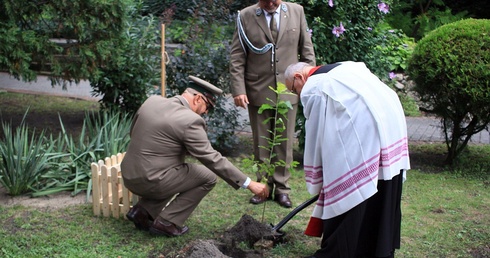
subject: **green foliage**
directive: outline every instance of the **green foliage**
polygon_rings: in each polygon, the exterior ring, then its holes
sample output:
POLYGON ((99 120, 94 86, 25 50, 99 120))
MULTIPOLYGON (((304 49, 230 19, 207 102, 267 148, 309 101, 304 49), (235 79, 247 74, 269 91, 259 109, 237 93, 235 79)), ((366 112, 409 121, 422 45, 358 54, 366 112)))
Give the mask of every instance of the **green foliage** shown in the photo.
MULTIPOLYGON (((234 23, 232 19, 222 20, 218 22, 209 18, 210 14, 204 9, 182 22, 176 22, 180 26, 170 26, 170 28, 180 28, 166 30, 166 40, 178 39, 181 43, 176 47, 167 51, 169 55, 169 62, 166 66, 167 81, 166 96, 173 96, 182 93, 188 85, 188 75, 197 76, 213 84, 222 89, 225 93, 229 93, 230 76, 228 70, 231 35, 232 35, 232 27, 226 25, 234 23)), ((213 147, 219 150, 224 150, 231 147, 237 140, 235 134, 236 128, 242 125, 238 121, 239 113, 237 107, 228 104, 224 98, 220 98, 215 108, 206 118, 208 126, 208 135, 213 147)))
POLYGON ((413 117, 417 117, 421 115, 421 113, 419 109, 419 107, 414 98, 410 96, 404 91, 400 92, 397 93, 403 108, 405 116, 413 117))
MULTIPOLYGON (((376 50, 376 46, 381 44, 384 40, 383 35, 379 35, 373 31, 383 20, 385 14, 378 9, 378 6, 381 2, 377 0, 358 0, 354 1, 342 0, 333 0, 333 7, 328 6, 327 1, 321 0, 303 0, 301 1, 294 1, 300 3, 304 6, 307 19, 312 31, 312 40, 314 44, 316 57, 318 64, 332 63, 340 61, 361 61, 366 63, 371 70, 379 75, 385 75, 389 72, 387 64, 373 55, 376 50), (345 30, 337 36, 331 32, 336 27, 340 27, 341 22, 345 30)), ((382 1, 390 6, 392 1, 382 1)))
POLYGON ((3 133, 3 139, 0 143, 0 153, 1 157, 0 164, 0 184, 7 189, 8 193, 13 196, 24 194, 31 191, 31 189, 37 185, 39 180, 50 168, 50 160, 62 155, 53 151, 52 145, 44 139, 44 132, 37 136, 33 130, 31 132, 23 119, 21 123, 13 132, 9 123, 2 123, 3 133))
POLYGON ((283 133, 286 129, 286 123, 288 122, 283 120, 286 119, 288 111, 294 108, 289 101, 284 101, 278 97, 282 94, 291 94, 283 83, 277 83, 276 89, 270 86, 269 88, 276 93, 277 98, 277 102, 271 99, 267 99, 270 103, 265 103, 260 106, 258 113, 261 114, 267 110, 272 110, 276 116, 272 117, 268 117, 263 123, 269 123, 272 119, 274 122, 274 129, 268 131, 272 136, 271 138, 263 136, 269 144, 266 146, 258 146, 269 152, 269 157, 258 163, 258 169, 261 173, 265 172, 270 177, 274 174, 276 167, 287 167, 292 170, 297 166, 298 162, 294 161, 290 164, 288 164, 283 160, 279 160, 275 159, 277 155, 274 151, 275 147, 280 145, 283 142, 288 140, 288 138, 283 137, 283 133))
POLYGON ((131 116, 126 113, 110 112, 98 112, 86 113, 83 126, 80 135, 76 138, 68 134, 65 129, 61 120, 62 132, 54 142, 52 147, 58 152, 67 154, 61 157, 52 162, 56 164, 50 171, 43 176, 41 182, 34 190, 33 196, 41 196, 63 191, 72 191, 73 196, 83 190, 87 190, 87 199, 91 190, 91 175, 90 164, 97 161, 125 151, 129 143, 129 133, 132 120, 131 116))
POLYGON ((144 6, 143 12, 151 14, 156 16, 160 16, 171 15, 172 19, 185 20, 189 15, 189 11, 196 6, 196 1, 187 1, 165 0, 143 0, 144 6))
POLYGON ((96 146, 92 151, 96 151, 95 160, 103 159, 112 155, 126 151, 128 145, 130 140, 130 135, 129 135, 132 122, 132 117, 129 113, 113 112, 99 112, 87 113, 86 117, 84 120, 84 128, 86 128, 87 134, 86 140, 94 141, 96 146))
POLYGON ((409 62, 407 72, 416 85, 414 89, 419 95, 421 100, 429 106, 427 111, 440 117, 445 135, 448 151, 446 162, 451 163, 466 146, 471 136, 487 128, 490 118, 490 20, 467 19, 442 26, 435 30, 419 41, 409 62))
POLYGON ((417 41, 424 37, 424 35, 440 26, 467 18, 468 14, 467 10, 455 13, 450 8, 446 6, 443 0, 399 0, 398 4, 394 5, 393 10, 390 14, 387 15, 386 20, 392 27, 402 30, 407 35, 416 39, 417 41))
POLYGON ((220 20, 237 11, 247 6, 257 3, 257 0, 212 0, 202 1, 190 0, 186 1, 176 0, 144 0, 145 7, 144 12, 152 14, 156 16, 162 16, 165 22, 170 18, 174 20, 184 21, 197 13, 210 14, 207 18, 209 20, 220 20))
POLYGON ((62 130, 56 138, 52 135, 47 136, 44 131, 40 133, 31 132, 24 121, 17 127, 15 132, 11 130, 11 125, 4 123, 3 128, 4 134, 0 146, 0 182, 8 191, 12 195, 16 195, 28 193, 35 197, 57 193, 63 191, 71 191, 74 196, 82 191, 87 190, 87 199, 91 189, 91 175, 90 164, 115 154, 124 152, 129 144, 129 133, 132 120, 130 114, 115 112, 87 112, 80 134, 75 137, 67 133, 60 117, 60 122, 62 130))
POLYGON ((34 81, 38 73, 48 73, 53 84, 63 82, 63 86, 66 87, 65 81, 76 82, 86 78, 113 57, 113 47, 118 42, 126 17, 126 0, 109 1, 103 0, 71 1, 59 0, 39 1, 17 0, 6 0, 0 2, 0 8, 5 16, 0 19, 0 68, 6 70, 16 78, 26 81, 34 81))
MULTIPOLYGON (((247 201, 250 194, 246 191, 236 191, 223 181, 219 179, 217 185, 202 201, 185 224, 190 228, 189 233, 177 238, 163 238, 151 236, 148 232, 135 230, 134 225, 129 220, 98 217, 93 216, 92 203, 84 203, 61 208, 0 205, 0 237, 2 241, 0 256, 5 257, 179 257, 197 240, 218 239, 224 231, 236 224, 245 212, 257 219, 262 213, 261 205, 250 205, 247 201)), ((490 241, 490 219, 488 215, 490 199, 489 179, 473 178, 434 166, 432 151, 433 144, 409 145, 413 157, 427 157, 426 169, 420 169, 420 163, 412 163, 414 169, 410 170, 403 186, 402 208, 403 214, 401 229, 402 240, 401 249, 396 250, 395 258, 428 257, 490 257, 488 245, 490 241), (427 172, 438 169, 438 173, 427 172)), ((302 233, 315 205, 311 205, 293 217, 284 227, 286 243, 277 245, 270 249, 260 249, 261 257, 274 258, 292 258, 303 257, 313 254, 320 246, 319 239, 306 236, 302 233)), ((305 187, 303 171, 295 171, 289 181, 292 191, 290 196, 295 204, 311 198, 305 187)), ((481 153, 480 158, 474 160, 469 156, 468 162, 458 168, 462 170, 471 170, 473 165, 482 162, 488 167, 490 160, 489 145, 480 146, 470 145, 471 153, 481 153)), ((267 202, 270 208, 266 211, 265 222, 276 224, 292 210, 281 208, 276 202, 267 202)), ((256 254, 257 250, 249 249, 247 244, 235 243, 238 248, 256 254)), ((240 256, 228 254, 233 257, 240 256)))
MULTIPOLYGON (((375 28, 375 33, 379 34, 379 37, 383 37, 384 39, 380 44, 375 47, 375 51, 373 51, 373 58, 371 60, 377 59, 381 59, 385 63, 389 65, 389 71, 395 71, 402 72, 406 69, 408 60, 412 53, 415 46, 415 43, 413 39, 408 37, 401 31, 390 27, 384 22, 382 25, 375 28)), ((386 77, 388 75, 382 74, 386 77)))
MULTIPOLYGON (((299 162, 293 160, 290 164, 287 164, 285 160, 277 159, 277 155, 275 152, 275 148, 287 140, 292 140, 283 136, 283 132, 286 130, 287 118, 287 112, 293 108, 290 101, 281 100, 280 95, 285 94, 292 94, 287 89, 285 84, 278 82, 275 90, 272 86, 269 86, 270 90, 276 93, 277 100, 268 99, 269 103, 265 103, 260 106, 258 113, 261 114, 267 110, 271 110, 276 115, 273 117, 268 117, 263 123, 270 123, 272 119, 274 122, 273 129, 268 131, 272 136, 270 138, 266 136, 261 136, 268 141, 268 146, 260 146, 258 147, 268 151, 269 157, 262 160, 254 161, 255 157, 247 158, 243 160, 242 166, 249 170, 256 172, 264 173, 267 175, 265 179, 266 182, 272 177, 277 167, 287 167, 290 171, 292 173, 299 162)), ((265 202, 264 204, 264 213, 265 211, 265 202)), ((263 215, 262 220, 263 222, 263 215)))
POLYGON ((106 62, 106 64, 90 76, 90 81, 94 94, 102 97, 100 101, 102 109, 115 110, 119 110, 131 113, 135 113, 148 96, 149 92, 154 89, 155 85, 159 85, 161 70, 160 58, 161 46, 158 44, 160 31, 157 28, 157 20, 152 16, 140 16, 137 14, 138 10, 136 8, 132 13, 131 19, 126 22, 125 33, 114 49, 112 58, 106 62))
POLYGON ((240 119, 238 119, 240 115, 235 107, 231 107, 227 100, 226 101, 224 97, 220 97, 216 103, 216 105, 211 114, 204 117, 207 121, 207 134, 210 141, 214 148, 221 152, 226 152, 236 147, 236 145, 238 142, 238 137, 236 137, 236 128, 240 128, 244 126, 240 119))

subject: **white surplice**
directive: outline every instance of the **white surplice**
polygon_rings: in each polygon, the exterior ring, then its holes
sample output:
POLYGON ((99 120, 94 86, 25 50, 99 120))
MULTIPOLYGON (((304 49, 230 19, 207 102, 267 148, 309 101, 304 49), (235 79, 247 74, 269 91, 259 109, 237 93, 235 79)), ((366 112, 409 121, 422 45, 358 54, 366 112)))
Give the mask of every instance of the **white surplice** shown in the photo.
POLYGON ((376 193, 378 180, 390 180, 402 171, 410 168, 407 139, 407 132, 405 116, 397 94, 374 75, 370 71, 363 63, 353 62, 344 62, 327 73, 316 74, 309 77, 301 92, 301 101, 304 107, 306 137, 304 157, 305 178, 308 191, 312 194, 321 194, 313 212, 312 218, 323 219, 328 219, 344 213, 367 199, 376 193))

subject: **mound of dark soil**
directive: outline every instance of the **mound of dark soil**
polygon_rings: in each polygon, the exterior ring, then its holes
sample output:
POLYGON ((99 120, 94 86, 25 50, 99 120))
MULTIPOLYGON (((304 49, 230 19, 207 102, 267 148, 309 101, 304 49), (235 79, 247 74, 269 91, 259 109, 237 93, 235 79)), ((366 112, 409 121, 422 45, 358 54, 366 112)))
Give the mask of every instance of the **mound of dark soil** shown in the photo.
POLYGON ((221 239, 215 240, 197 240, 192 242, 182 250, 183 257, 190 258, 215 257, 222 258, 226 257, 241 258, 260 258, 264 256, 262 250, 272 248, 275 244, 280 242, 281 237, 272 233, 272 226, 259 222, 252 217, 245 214, 241 218, 235 225, 224 233, 221 239), (238 247, 240 243, 246 243, 251 250, 244 250, 238 247))

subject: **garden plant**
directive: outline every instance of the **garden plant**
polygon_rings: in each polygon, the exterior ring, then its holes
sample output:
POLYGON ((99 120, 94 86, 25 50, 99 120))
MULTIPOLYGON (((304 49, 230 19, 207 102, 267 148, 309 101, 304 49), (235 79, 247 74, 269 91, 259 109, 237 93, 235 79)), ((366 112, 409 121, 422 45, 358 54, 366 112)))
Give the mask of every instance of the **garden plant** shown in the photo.
MULTIPOLYGON (((275 88, 269 85, 269 89, 273 91, 276 95, 276 100, 268 99, 269 103, 262 104, 258 111, 260 115, 267 110, 272 110, 276 116, 265 119, 263 124, 267 123, 271 120, 275 121, 273 128, 269 132, 272 136, 270 137, 262 136, 267 140, 268 144, 267 146, 258 146, 269 152, 269 157, 263 160, 255 160, 253 155, 249 158, 242 159, 242 166, 255 175, 255 173, 267 174, 264 179, 266 183, 273 175, 277 167, 287 167, 291 173, 299 163, 293 160, 288 164, 285 160, 277 159, 277 155, 275 152, 275 147, 280 145, 283 141, 291 140, 285 137, 281 134, 285 131, 287 121, 283 121, 287 118, 287 112, 293 108, 290 102, 283 100, 280 96, 284 94, 293 94, 288 91, 285 84, 281 83, 277 83, 277 87, 275 88)), ((264 202, 264 208, 261 221, 264 222, 264 216, 267 202, 264 202)))
POLYGON ((448 150, 446 161, 450 165, 465 148, 473 135, 488 128, 490 120, 490 58, 490 20, 484 19, 467 19, 442 26, 427 35, 419 41, 410 60, 407 72, 416 85, 414 90, 419 96, 421 101, 426 104, 425 111, 433 114, 440 118, 448 150))

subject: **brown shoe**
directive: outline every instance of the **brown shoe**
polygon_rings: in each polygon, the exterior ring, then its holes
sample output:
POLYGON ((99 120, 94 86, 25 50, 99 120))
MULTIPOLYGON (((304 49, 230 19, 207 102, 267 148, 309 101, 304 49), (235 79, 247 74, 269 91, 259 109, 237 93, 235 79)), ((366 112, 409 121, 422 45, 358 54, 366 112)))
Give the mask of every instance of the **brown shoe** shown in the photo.
POLYGON ((292 204, 289 198, 288 194, 276 194, 274 199, 277 203, 286 208, 291 208, 292 206, 292 204))
POLYGON ((170 222, 163 219, 159 217, 155 220, 154 221, 149 230, 151 234, 162 236, 167 236, 171 237, 178 236, 182 235, 188 232, 189 228, 185 226, 181 228, 170 222))
POLYGON ((268 200, 268 199, 270 200, 271 198, 267 198, 260 195, 254 195, 254 196, 250 198, 250 203, 255 204, 260 204, 268 200))
POLYGON ((141 206, 142 205, 137 204, 130 209, 126 215, 127 219, 131 221, 132 221, 137 229, 144 230, 148 231, 152 223, 152 219, 148 212, 141 206))

